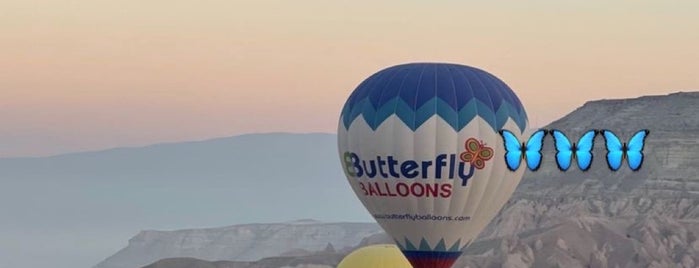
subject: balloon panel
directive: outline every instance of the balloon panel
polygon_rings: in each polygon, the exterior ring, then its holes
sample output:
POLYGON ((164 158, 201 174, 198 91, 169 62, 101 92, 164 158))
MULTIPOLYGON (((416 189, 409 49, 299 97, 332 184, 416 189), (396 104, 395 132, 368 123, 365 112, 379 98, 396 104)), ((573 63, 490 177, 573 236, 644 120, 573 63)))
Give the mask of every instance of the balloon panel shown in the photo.
POLYGON ((338 264, 337 268, 368 268, 372 267, 391 268, 411 268, 411 265, 398 248, 394 245, 373 245, 357 249, 348 255, 338 264))
POLYGON ((508 171, 504 162, 504 148, 497 130, 508 129, 520 138, 527 126, 526 113, 515 95, 502 81, 479 69, 454 64, 410 64, 396 66, 383 70, 367 79, 352 93, 343 110, 338 129, 338 143, 341 162, 349 183, 361 201, 379 223, 396 241, 413 265, 435 265, 440 261, 447 268, 494 216, 510 196, 525 170, 508 171))

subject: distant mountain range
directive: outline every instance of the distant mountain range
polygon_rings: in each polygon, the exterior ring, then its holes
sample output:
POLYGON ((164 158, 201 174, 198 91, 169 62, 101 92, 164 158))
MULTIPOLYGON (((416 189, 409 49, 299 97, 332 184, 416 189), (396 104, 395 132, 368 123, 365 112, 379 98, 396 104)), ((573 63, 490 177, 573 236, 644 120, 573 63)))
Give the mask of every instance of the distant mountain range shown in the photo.
MULTIPOLYGON (((604 153, 596 153, 591 170, 584 172, 574 169, 564 172, 558 170, 552 158, 554 152, 550 142, 545 144, 546 157, 541 169, 536 172, 527 172, 522 182, 509 202, 454 267, 699 267, 699 135, 699 92, 669 94, 665 96, 649 96, 632 99, 591 101, 547 127, 563 130, 570 137, 577 137, 588 129, 611 129, 624 139, 639 129, 651 130, 645 150, 646 159, 640 172, 631 172, 626 166, 617 172, 611 172, 604 161, 604 153)), ((324 256, 331 265, 310 267, 331 267, 338 258, 319 252, 295 257, 297 267, 281 262, 272 263, 260 261, 230 267, 251 268, 303 267, 304 263, 311 265, 324 256), (304 258, 314 259, 305 263, 304 258)), ((165 259, 148 267, 169 268, 181 267, 183 259, 165 259)), ((598 136, 594 152, 604 152, 603 139, 598 136)), ((185 259, 199 264, 212 264, 203 260, 185 259)))
POLYGON ((42 158, 0 158, 0 251, 0 267, 49 267, 62 268, 91 267, 124 246, 127 238, 144 229, 166 230, 260 222, 283 222, 296 219, 313 218, 325 221, 371 221, 370 217, 349 188, 339 165, 336 150, 336 136, 331 134, 300 134, 275 133, 247 135, 196 142, 155 145, 141 148, 126 148, 42 158))

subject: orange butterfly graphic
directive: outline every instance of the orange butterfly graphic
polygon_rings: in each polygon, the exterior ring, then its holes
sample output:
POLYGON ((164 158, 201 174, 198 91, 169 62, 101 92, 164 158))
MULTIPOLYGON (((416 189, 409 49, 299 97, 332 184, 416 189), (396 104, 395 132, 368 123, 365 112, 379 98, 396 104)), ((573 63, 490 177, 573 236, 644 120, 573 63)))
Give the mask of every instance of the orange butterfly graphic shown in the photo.
POLYGON ((485 161, 490 160, 493 156, 494 152, 492 148, 486 146, 483 142, 478 140, 474 138, 468 138, 465 143, 465 147, 466 151, 460 154, 460 159, 464 162, 469 162, 473 166, 474 166, 478 169, 483 169, 485 166, 485 161))

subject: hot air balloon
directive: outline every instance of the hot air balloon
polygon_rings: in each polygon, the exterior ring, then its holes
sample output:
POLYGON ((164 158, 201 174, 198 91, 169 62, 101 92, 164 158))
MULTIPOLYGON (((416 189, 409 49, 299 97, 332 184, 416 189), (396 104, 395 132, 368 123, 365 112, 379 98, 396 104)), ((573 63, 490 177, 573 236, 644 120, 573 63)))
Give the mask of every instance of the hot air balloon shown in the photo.
POLYGON ((348 255, 338 264, 337 268, 371 268, 375 267, 388 268, 411 268, 411 264, 407 260, 401 253, 401 252, 395 245, 385 244, 380 245, 374 245, 361 248, 354 251, 348 255))
POLYGON ((338 144, 340 160, 350 185, 363 204, 386 232, 391 235, 405 256, 415 268, 449 268, 508 200, 520 180, 525 168, 512 171, 505 166, 503 140, 498 131, 505 129, 515 134, 520 140, 528 127, 527 115, 519 99, 505 83, 488 72, 464 65, 440 63, 413 63, 389 67, 370 76, 353 91, 342 109, 338 130, 338 144))

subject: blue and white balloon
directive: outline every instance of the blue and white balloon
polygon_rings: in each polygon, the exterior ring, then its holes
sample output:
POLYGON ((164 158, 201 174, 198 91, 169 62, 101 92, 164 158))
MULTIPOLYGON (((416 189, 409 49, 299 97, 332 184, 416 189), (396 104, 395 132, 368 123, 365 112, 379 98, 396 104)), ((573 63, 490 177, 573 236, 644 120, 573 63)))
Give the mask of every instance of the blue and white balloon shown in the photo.
POLYGON ((499 131, 507 130, 521 140, 528 126, 526 113, 519 99, 505 83, 491 74, 476 68, 455 64, 433 63, 413 63, 390 67, 370 76, 355 89, 343 107, 338 129, 339 156, 349 183, 361 201, 377 221, 395 240, 397 244, 415 268, 448 268, 491 220, 506 202, 519 182, 525 169, 509 171, 504 160, 505 149, 499 131))

